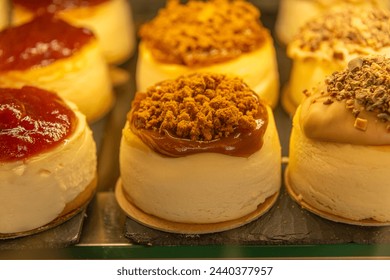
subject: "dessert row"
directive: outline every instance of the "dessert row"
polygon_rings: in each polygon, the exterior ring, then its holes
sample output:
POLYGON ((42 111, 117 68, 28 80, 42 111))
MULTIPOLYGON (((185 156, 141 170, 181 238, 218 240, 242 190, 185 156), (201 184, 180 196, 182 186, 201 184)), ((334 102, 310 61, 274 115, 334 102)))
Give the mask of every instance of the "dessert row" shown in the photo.
MULTIPOLYGON (((127 214, 141 223, 163 230, 178 232, 204 232, 224 230, 252 221, 270 209, 277 199, 281 186, 281 149, 272 109, 277 104, 279 90, 277 64, 272 38, 259 20, 260 11, 246 1, 215 0, 211 1, 170 2, 152 20, 141 27, 138 63, 136 73, 137 91, 123 129, 120 150, 120 176, 116 189, 117 202, 127 214)), ((20 5, 35 12, 28 22, 0 30, 0 176, 3 182, 0 186, 0 237, 14 237, 30 234, 72 215, 84 207, 92 197, 96 186, 96 149, 89 123, 103 116, 109 109, 114 97, 109 72, 110 63, 102 51, 101 40, 91 29, 74 25, 61 14, 76 9, 60 5, 61 1, 19 1, 14 1, 13 10, 20 5)), ((334 9, 308 22, 287 47, 288 53, 296 53, 290 81, 283 98, 284 107, 294 116, 290 144, 289 163, 285 176, 287 191, 300 205, 323 217, 340 222, 363 225, 385 225, 390 223, 390 187, 385 177, 390 131, 390 59, 386 55, 389 50, 390 18, 388 11, 373 6, 362 10, 350 6, 334 9)), ((87 14, 101 5, 108 6, 120 0, 85 1, 81 14, 87 14)), ((110 35, 121 38, 129 35, 128 29, 118 29, 110 35)))

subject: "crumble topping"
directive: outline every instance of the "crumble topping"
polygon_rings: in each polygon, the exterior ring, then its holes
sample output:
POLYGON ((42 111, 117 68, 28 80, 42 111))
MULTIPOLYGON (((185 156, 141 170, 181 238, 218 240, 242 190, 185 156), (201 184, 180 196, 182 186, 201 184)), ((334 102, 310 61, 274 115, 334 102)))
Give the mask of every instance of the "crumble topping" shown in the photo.
POLYGON ((155 59, 165 63, 180 64, 188 66, 198 66, 221 62, 234 58, 243 53, 250 52, 258 48, 264 41, 268 33, 259 20, 260 12, 254 5, 242 0, 212 0, 208 1, 190 0, 185 4, 181 4, 179 0, 168 0, 167 6, 159 11, 158 15, 151 21, 143 25, 140 30, 140 36, 150 50, 155 59))
POLYGON ((328 105, 334 103, 332 102, 345 100, 346 108, 351 111, 355 118, 355 128, 362 130, 366 130, 368 121, 360 116, 361 112, 365 111, 375 113, 377 119, 385 123, 389 123, 388 127, 390 130, 390 58, 386 58, 381 56, 366 58, 357 58, 350 61, 346 70, 334 73, 329 77, 325 81, 329 97, 323 104, 328 105))
POLYGON ((138 129, 145 129, 157 131, 162 134, 168 133, 174 137, 198 141, 211 141, 232 135, 238 131, 251 131, 264 124, 264 120, 258 118, 267 114, 266 109, 252 90, 239 78, 228 77, 220 74, 194 74, 180 77, 175 80, 167 80, 149 88, 146 93, 137 93, 133 105, 133 109, 128 116, 129 121, 138 129))
POLYGON ((345 55, 343 49, 347 49, 349 53, 362 53, 362 49, 367 48, 377 51, 385 47, 390 47, 390 11, 377 8, 356 9, 351 7, 332 11, 326 13, 322 16, 312 20, 302 27, 300 31, 296 36, 293 44, 303 51, 314 52, 322 50, 327 54, 337 60, 345 60, 345 55))

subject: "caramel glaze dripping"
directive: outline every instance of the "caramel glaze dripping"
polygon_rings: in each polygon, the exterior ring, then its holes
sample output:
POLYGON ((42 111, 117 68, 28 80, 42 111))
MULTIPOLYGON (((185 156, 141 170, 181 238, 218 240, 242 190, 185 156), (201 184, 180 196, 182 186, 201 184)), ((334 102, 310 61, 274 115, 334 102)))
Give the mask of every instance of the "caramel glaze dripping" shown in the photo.
POLYGON ((132 109, 129 114, 130 130, 136 135, 149 147, 153 150, 163 155, 170 157, 181 157, 193 154, 209 152, 207 153, 217 153, 239 157, 248 157, 263 147, 263 138, 268 125, 268 114, 265 105, 259 101, 259 109, 256 118, 257 125, 255 129, 250 131, 237 128, 235 133, 230 136, 209 141, 195 141, 188 139, 179 138, 167 131, 163 134, 154 129, 138 129, 135 125, 132 116, 132 112, 136 111, 142 98, 142 94, 137 94, 135 100, 134 99, 132 109))

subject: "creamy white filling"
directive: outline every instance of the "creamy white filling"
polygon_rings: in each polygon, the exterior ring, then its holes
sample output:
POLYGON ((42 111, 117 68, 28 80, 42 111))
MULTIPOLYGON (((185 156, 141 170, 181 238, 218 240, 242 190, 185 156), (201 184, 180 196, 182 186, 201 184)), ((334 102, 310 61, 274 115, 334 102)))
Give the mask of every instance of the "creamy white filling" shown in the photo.
POLYGON ((229 74, 239 76, 265 101, 273 108, 276 106, 278 100, 279 82, 278 73, 275 50, 271 38, 267 37, 266 42, 257 50, 249 53, 245 53, 234 59, 224 62, 207 66, 191 68, 183 65, 160 63, 153 58, 151 53, 142 42, 139 47, 139 53, 137 65, 136 80, 138 91, 144 91, 149 87, 161 81, 169 79, 174 79, 179 76, 189 74, 195 72, 203 72, 229 74))
POLYGON ((66 204, 78 196, 92 181, 96 174, 96 149, 91 130, 87 125, 85 118, 80 112, 76 111, 78 122, 75 132, 61 145, 36 156, 21 161, 7 162, 0 163, 0 233, 13 233, 32 230, 51 222, 62 212, 66 204))
POLYGON ((121 63, 128 59, 135 47, 135 36, 134 25, 132 17, 131 7, 129 1, 123 0, 111 0, 103 3, 99 5, 85 8, 71 9, 60 13, 60 16, 69 22, 77 26, 84 26, 90 28, 96 35, 106 60, 110 63, 117 64, 121 63))
POLYGON ((113 95, 110 78, 107 65, 99 49, 96 41, 92 41, 86 45, 78 52, 67 58, 61 59, 53 63, 46 66, 34 67, 21 71, 9 71, 1 73, 0 86, 18 88, 26 85, 30 85, 38 87, 58 93, 61 97, 76 104, 82 113, 86 115, 88 121, 96 120, 108 111, 113 101, 113 95))
POLYGON ((349 219, 355 220, 372 219, 382 222, 390 222, 390 182, 388 178, 388 167, 390 163, 390 146, 372 146, 344 144, 311 140, 303 134, 298 122, 300 109, 298 109, 294 122, 290 143, 289 178, 295 193, 312 206, 320 210, 349 219))
POLYGON ((281 183, 281 150, 278 136, 271 110, 269 108, 269 123, 264 138, 264 144, 262 148, 247 158, 237 157, 214 153, 202 153, 176 158, 165 157, 153 151, 131 132, 127 124, 122 138, 120 150, 120 171, 124 190, 131 198, 134 204, 147 213, 175 222, 198 223, 215 223, 239 218, 256 210, 257 206, 279 190, 281 183))

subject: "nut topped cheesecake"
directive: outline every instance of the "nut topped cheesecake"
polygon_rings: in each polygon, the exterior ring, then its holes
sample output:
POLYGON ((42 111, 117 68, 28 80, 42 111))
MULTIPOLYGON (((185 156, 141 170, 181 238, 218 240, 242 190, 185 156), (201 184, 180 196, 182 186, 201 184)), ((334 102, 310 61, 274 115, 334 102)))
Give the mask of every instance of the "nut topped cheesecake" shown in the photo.
POLYGON ((0 86, 18 88, 26 85, 30 85, 56 92, 63 98, 71 101, 76 104, 87 117, 88 121, 93 121, 99 119, 110 109, 113 99, 113 94, 107 65, 100 51, 94 34, 88 29, 75 27, 60 19, 48 14, 44 14, 23 25, 10 27, 0 32, 0 86))
POLYGON ((120 170, 123 190, 128 200, 144 212, 169 221, 184 223, 216 223, 240 218, 254 211, 270 197, 277 195, 281 182, 281 149, 271 109, 262 102, 258 97, 241 79, 220 74, 201 74, 197 73, 161 82, 151 87, 145 93, 137 93, 123 131, 120 153, 120 170))
POLYGON ((278 90, 279 86, 277 66, 273 42, 269 32, 260 22, 260 12, 256 7, 245 1, 235 1, 222 0, 200 1, 192 0, 185 4, 170 0, 164 9, 161 9, 155 18, 141 27, 140 32, 141 42, 139 48, 139 56, 137 68, 137 91, 145 91, 147 87, 165 79, 173 79, 181 75, 197 72, 206 72, 239 75, 264 100, 272 106, 276 105, 278 97, 278 90))
POLYGON ((33 0, 13 0, 13 20, 14 24, 20 24, 29 21, 35 17, 45 13, 54 13, 59 17, 76 26, 85 27, 93 31, 97 38, 105 58, 109 63, 116 64, 124 62, 130 56, 133 51, 135 46, 134 25, 132 19, 131 8, 127 0, 33 0))
POLYGON ((92 134, 86 122, 85 118, 72 103, 63 101, 58 95, 38 88, 25 86, 19 89, 0 88, 0 176, 1 180, 0 189, 0 235, 20 233, 36 230, 68 215, 86 204, 94 192, 96 185, 96 149, 92 134))
POLYGON ((282 0, 280 1, 275 30, 279 41, 286 45, 293 40, 295 35, 298 33, 300 28, 307 22, 327 12, 331 9, 339 8, 347 5, 364 9, 371 7, 386 8, 390 8, 390 0, 282 0))
POLYGON ((390 183, 387 179, 387 168, 390 158, 390 59, 380 56, 357 58, 350 61, 346 70, 336 72, 330 76, 317 88, 307 92, 308 97, 298 109, 294 118, 293 127, 290 144, 290 157, 287 175, 287 179, 290 191, 299 202, 308 205, 325 217, 338 221, 355 224, 370 225, 390 222, 390 183))
POLYGON ((289 84, 284 94, 283 103, 288 112, 293 112, 303 99, 303 90, 308 89, 316 85, 323 80, 326 76, 331 74, 335 71, 339 71, 345 68, 348 62, 355 57, 375 54, 390 55, 390 11, 373 8, 369 9, 363 9, 350 8, 346 9, 333 10, 316 19, 309 22, 302 28, 300 32, 288 46, 288 55, 293 61, 289 84))

